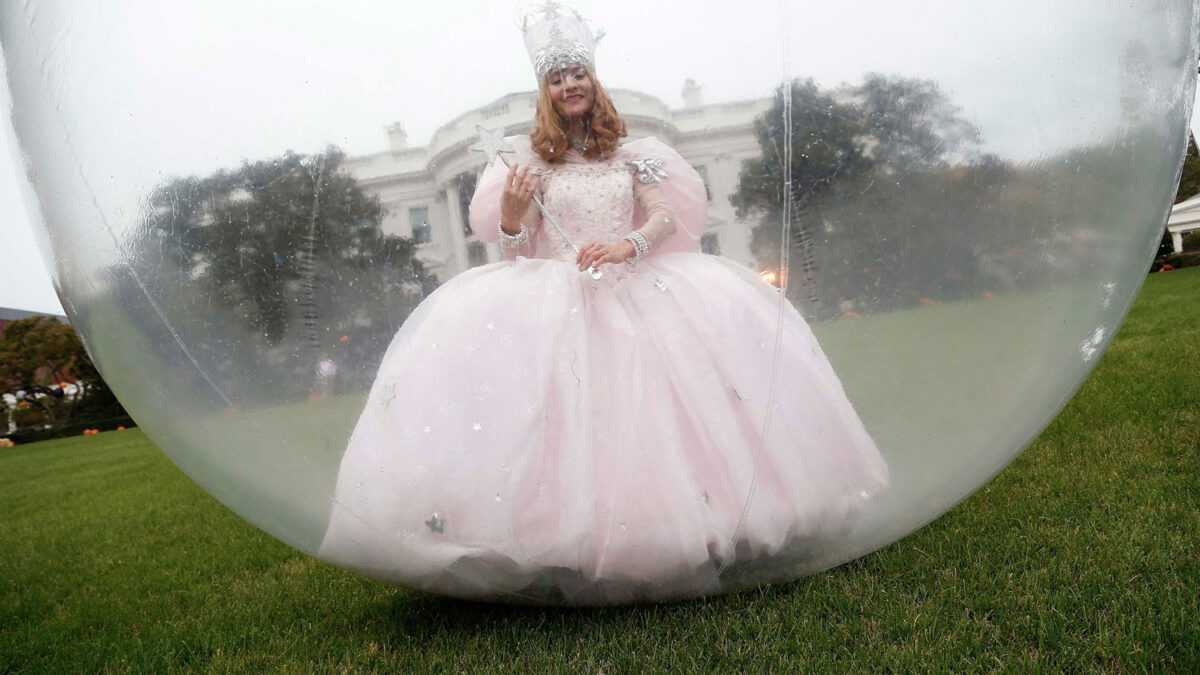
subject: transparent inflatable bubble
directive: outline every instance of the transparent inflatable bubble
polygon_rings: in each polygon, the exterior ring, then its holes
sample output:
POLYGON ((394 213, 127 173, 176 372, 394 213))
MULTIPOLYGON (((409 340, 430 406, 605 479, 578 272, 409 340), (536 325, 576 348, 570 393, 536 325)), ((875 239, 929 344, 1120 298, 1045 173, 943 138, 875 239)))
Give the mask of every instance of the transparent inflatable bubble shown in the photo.
MULTIPOLYGON (((538 89, 515 10, 503 3, 449 4, 68 2, 4 3, 0 23, 17 129, 37 194, 47 260, 68 313, 111 386, 151 438, 195 481, 253 524, 309 554, 398 583, 456 596, 520 602, 611 603, 709 594, 816 572, 877 549, 937 517, 1001 470, 1054 417, 1098 360, 1139 288, 1173 198, 1196 79, 1196 6, 1184 0, 1119 3, 875 3, 851 11, 817 3, 579 2, 578 10, 607 35, 595 46, 595 73, 627 124, 629 159, 662 159, 669 175, 658 183, 698 249, 612 266, 598 282, 553 255, 566 249, 547 224, 538 257, 508 263, 490 215, 500 208, 484 155, 471 151, 481 127, 519 140, 533 128, 538 89)), ((540 188, 569 231, 587 221, 580 206, 555 206, 555 188, 599 185, 560 172, 540 188)), ((630 226, 625 202, 599 196, 617 238, 630 226)))

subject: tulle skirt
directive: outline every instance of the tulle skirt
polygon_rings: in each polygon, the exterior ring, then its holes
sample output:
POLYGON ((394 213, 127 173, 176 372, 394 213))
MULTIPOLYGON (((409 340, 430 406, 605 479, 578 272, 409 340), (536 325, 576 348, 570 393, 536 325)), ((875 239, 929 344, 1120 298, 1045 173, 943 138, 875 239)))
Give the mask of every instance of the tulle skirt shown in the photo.
POLYGON ((565 261, 522 259, 474 268, 452 279, 422 303, 395 335, 340 465, 330 523, 319 553, 331 561, 402 585, 465 598, 597 603, 671 598, 720 591, 722 570, 841 535, 887 485, 887 468, 803 318, 754 274, 721 257, 677 252, 642 261, 632 270, 607 265, 606 279, 595 281, 565 261))

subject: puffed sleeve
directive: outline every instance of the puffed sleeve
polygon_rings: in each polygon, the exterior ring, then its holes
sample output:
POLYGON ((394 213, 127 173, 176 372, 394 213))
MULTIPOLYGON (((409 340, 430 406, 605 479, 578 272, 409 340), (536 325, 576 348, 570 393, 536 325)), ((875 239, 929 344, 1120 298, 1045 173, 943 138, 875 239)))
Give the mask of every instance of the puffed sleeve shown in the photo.
POLYGON ((702 178, 678 153, 655 138, 647 138, 625 144, 622 149, 628 153, 630 167, 634 174, 634 187, 637 206, 635 210, 635 223, 651 245, 649 255, 698 250, 707 219, 707 195, 702 178))
MULTIPOLYGON (((500 241, 498 226, 501 212, 501 198, 509 168, 498 159, 491 165, 486 167, 479 179, 469 209, 469 225, 478 240, 491 243, 500 241)), ((506 260, 517 256, 536 257, 537 237, 541 227, 540 210, 532 202, 522 221, 529 236, 526 243, 516 247, 501 244, 501 253, 506 260)), ((536 165, 528 136, 513 136, 505 139, 516 149, 515 153, 507 156, 509 162, 516 162, 521 166, 536 165)))

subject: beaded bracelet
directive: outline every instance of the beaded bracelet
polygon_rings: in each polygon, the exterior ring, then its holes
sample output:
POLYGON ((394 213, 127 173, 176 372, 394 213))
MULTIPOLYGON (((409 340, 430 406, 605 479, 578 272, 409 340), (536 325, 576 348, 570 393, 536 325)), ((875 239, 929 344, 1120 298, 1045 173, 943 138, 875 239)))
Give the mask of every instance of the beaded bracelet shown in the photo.
POLYGON ((522 222, 520 230, 516 235, 511 235, 504 231, 502 220, 498 224, 498 229, 502 245, 509 247, 517 247, 527 242, 529 237, 527 231, 522 222))
POLYGON ((635 254, 630 262, 637 262, 643 259, 648 253, 650 249, 650 244, 644 235, 639 231, 634 231, 624 237, 624 239, 630 241, 634 246, 635 254))

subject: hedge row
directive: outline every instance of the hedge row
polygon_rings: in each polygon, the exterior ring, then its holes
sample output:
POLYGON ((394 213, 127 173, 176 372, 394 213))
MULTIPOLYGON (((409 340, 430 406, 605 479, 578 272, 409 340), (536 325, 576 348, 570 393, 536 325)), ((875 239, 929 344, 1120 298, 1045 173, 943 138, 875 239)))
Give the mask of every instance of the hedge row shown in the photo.
POLYGON ((0 437, 8 439, 19 445, 69 436, 81 435, 87 429, 98 429, 102 431, 114 430, 120 427, 130 428, 137 425, 128 415, 74 422, 67 424, 57 425, 47 429, 23 429, 0 437))
POLYGON ((1150 272, 1156 272, 1161 271, 1164 266, 1168 265, 1172 268, 1177 269, 1200 266, 1200 251, 1187 251, 1185 252, 1163 256, 1155 260, 1151 267, 1150 272))

